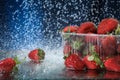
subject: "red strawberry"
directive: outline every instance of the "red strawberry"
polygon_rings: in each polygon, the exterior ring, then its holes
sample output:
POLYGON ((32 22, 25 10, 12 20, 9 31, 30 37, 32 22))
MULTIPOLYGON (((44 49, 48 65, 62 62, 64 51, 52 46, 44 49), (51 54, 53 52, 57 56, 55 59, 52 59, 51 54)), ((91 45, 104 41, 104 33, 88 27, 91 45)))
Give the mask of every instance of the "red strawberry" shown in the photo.
POLYGON ((105 34, 110 33, 116 29, 118 25, 119 21, 117 19, 111 18, 106 18, 104 19, 99 23, 97 33, 100 34, 105 34))
POLYGON ((120 56, 113 56, 115 57, 109 58, 107 59, 104 64, 106 69, 107 70, 111 71, 120 72, 120 56))
POLYGON ((84 68, 84 63, 77 54, 74 53, 72 54, 67 58, 66 57, 65 63, 64 63, 67 68, 73 70, 83 70, 84 68))
POLYGON ((102 39, 101 43, 102 47, 103 52, 104 50, 104 55, 103 56, 109 57, 115 55, 116 55, 117 41, 115 37, 108 35, 110 36, 106 36, 106 37, 102 39))
POLYGON ((96 47, 94 45, 90 45, 92 46, 89 46, 89 49, 87 54, 83 59, 83 60, 86 65, 88 69, 95 69, 104 68, 104 65, 99 55, 96 51, 96 47))
POLYGON ((95 44, 99 43, 98 40, 99 42, 99 37, 95 34, 91 33, 87 33, 89 34, 86 34, 85 38, 85 42, 95 44))
POLYGON ((8 73, 12 72, 13 68, 15 67, 16 63, 12 58, 5 58, 7 59, 0 60, 0 72, 3 73, 8 73))
POLYGON ((81 33, 87 33, 91 32, 92 33, 96 33, 97 30, 93 22, 86 22, 82 23, 78 29, 78 31, 76 32, 81 33))
POLYGON ((69 33, 76 32, 77 32, 78 26, 67 26, 61 31, 69 33))
POLYGON ((117 45, 117 53, 120 53, 120 43, 118 44, 117 45))
POLYGON ((42 49, 34 49, 36 50, 32 50, 28 55, 29 58, 33 61, 38 62, 43 59, 44 59, 45 53, 42 49))
POLYGON ((91 56, 88 55, 84 57, 83 60, 88 69, 97 69, 101 67, 92 59, 95 57, 91 56))
POLYGON ((67 42, 64 46, 63 52, 64 54, 64 59, 68 57, 70 55, 72 48, 70 44, 68 43, 67 42))

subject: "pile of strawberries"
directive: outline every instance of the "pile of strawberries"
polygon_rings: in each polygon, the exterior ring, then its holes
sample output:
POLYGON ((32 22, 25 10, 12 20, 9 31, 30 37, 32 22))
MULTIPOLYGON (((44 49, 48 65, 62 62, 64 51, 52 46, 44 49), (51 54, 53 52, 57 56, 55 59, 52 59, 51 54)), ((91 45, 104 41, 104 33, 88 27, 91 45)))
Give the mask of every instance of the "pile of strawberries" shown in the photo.
POLYGON ((64 55, 65 63, 66 68, 74 70, 78 70, 93 69, 105 69, 111 71, 120 72, 120 38, 119 33, 120 35, 120 27, 119 22, 117 19, 111 18, 104 18, 97 26, 92 22, 85 22, 83 23, 79 26, 66 26, 62 31, 65 44, 64 47, 63 51, 64 55))
MULTIPOLYGON (((8 74, 14 71, 18 70, 17 66, 19 63, 20 65, 22 61, 19 60, 17 56, 13 57, 15 58, 12 58, 8 57, 10 58, 5 58, 0 60, 0 74, 3 73, 1 74, 6 74, 7 73, 8 74)), ((43 50, 39 48, 37 49, 35 49, 29 52, 28 54, 28 58, 32 61, 36 63, 40 63, 40 61, 44 59, 45 55, 45 54, 44 50, 43 50)))

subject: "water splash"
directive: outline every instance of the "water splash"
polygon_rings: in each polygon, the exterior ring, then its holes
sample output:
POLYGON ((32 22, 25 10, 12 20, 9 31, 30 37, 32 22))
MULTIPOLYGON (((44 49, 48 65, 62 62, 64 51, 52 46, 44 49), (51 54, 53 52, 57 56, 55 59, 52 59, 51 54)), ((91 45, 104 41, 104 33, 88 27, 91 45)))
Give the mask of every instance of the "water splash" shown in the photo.
POLYGON ((0 49, 21 49, 28 48, 32 49, 37 47, 41 47, 48 46, 52 48, 61 46, 61 40, 62 40, 59 32, 60 32, 61 29, 68 25, 78 25, 78 26, 83 22, 88 21, 92 21, 96 23, 94 24, 98 24, 101 20, 102 19, 108 17, 113 17, 119 19, 120 19, 119 13, 120 7, 119 9, 120 3, 119 5, 120 1, 118 0, 114 1, 112 0, 108 2, 108 0, 101 0, 103 1, 95 0, 89 0, 91 1, 83 0, 61 0, 57 1, 49 0, 22 0, 24 1, 17 0, 13 0, 11 4, 10 0, 8 1, 4 2, 1 2, 2 6, 2 11, 0 12, 0 16, 2 16, 2 18, 0 20, 0 35, 1 33, 0 42, 0 49), (112 5, 115 4, 117 5, 112 5))
POLYGON ((42 20, 43 13, 41 8, 40 5, 41 7, 41 2, 38 0, 34 1, 32 0, 28 0, 30 1, 26 0, 21 1, 15 0, 17 1, 13 1, 13 3, 10 3, 8 0, 6 3, 5 7, 4 7, 6 12, 4 12, 5 20, 4 25, 2 26, 5 26, 0 29, 2 29, 1 34, 2 32, 1 36, 2 34, 0 41, 1 39, 1 49, 18 49, 31 48, 31 49, 38 46, 34 45, 34 44, 38 43, 37 44, 39 47, 38 41, 40 44, 40 40, 41 40, 43 35, 42 34, 43 27, 42 20))

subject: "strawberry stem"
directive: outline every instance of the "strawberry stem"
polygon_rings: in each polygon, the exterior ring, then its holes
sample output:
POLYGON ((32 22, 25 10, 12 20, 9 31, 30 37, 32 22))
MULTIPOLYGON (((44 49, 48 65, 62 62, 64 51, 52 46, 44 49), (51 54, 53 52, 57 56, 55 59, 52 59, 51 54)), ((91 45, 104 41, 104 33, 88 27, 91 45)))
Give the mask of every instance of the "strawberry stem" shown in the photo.
POLYGON ((79 50, 83 44, 82 41, 83 40, 75 40, 77 41, 73 41, 72 45, 73 49, 79 50))
POLYGON ((21 61, 19 61, 17 56, 15 56, 14 59, 16 63, 17 64, 21 64, 21 61))
POLYGON ((96 47, 92 46, 90 48, 91 57, 92 56, 95 58, 93 60, 99 65, 100 65, 101 68, 104 68, 104 65, 100 58, 98 54, 95 50, 95 48, 96 47))
POLYGON ((70 27, 69 27, 67 32, 70 33, 70 27))
POLYGON ((70 38, 70 34, 69 33, 65 33, 63 36, 64 40, 69 39, 70 38))
POLYGON ((120 33, 120 25, 118 23, 117 29, 115 31, 115 35, 119 35, 120 33))
POLYGON ((17 56, 16 56, 13 58, 16 64, 13 69, 14 72, 18 72, 18 64, 19 64, 23 63, 26 59, 26 57, 21 61, 19 60, 17 56))

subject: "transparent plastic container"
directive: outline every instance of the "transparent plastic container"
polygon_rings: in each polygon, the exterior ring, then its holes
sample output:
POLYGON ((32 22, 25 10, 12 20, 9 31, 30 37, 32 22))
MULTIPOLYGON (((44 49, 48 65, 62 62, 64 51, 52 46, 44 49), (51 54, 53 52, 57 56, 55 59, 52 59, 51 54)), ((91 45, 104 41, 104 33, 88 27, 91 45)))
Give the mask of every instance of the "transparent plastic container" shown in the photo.
MULTIPOLYGON (((62 33, 63 43, 64 47, 63 48, 64 57, 68 57, 70 55, 74 53, 79 55, 80 59, 84 59, 84 57, 89 55, 89 57, 90 55, 89 60, 93 60, 97 63, 100 64, 101 67, 99 67, 104 69, 107 67, 103 67, 105 62, 108 58, 112 58, 118 56, 119 56, 120 52, 120 35, 109 35, 111 34, 107 35, 94 34, 90 33, 86 34, 72 33, 66 33, 62 32, 61 35, 62 33), (69 48, 66 48, 66 46, 69 46, 69 48)), ((118 71, 119 73, 120 71, 120 70, 118 71)), ((111 70, 114 71, 116 70, 111 70)))

